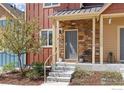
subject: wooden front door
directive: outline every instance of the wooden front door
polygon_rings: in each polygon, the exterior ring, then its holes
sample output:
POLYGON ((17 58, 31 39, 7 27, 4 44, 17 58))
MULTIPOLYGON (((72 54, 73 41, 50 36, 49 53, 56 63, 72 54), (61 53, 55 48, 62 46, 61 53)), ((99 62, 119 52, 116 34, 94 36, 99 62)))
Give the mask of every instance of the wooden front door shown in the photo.
POLYGON ((77 30, 71 30, 69 31, 65 31, 65 59, 77 59, 77 30))

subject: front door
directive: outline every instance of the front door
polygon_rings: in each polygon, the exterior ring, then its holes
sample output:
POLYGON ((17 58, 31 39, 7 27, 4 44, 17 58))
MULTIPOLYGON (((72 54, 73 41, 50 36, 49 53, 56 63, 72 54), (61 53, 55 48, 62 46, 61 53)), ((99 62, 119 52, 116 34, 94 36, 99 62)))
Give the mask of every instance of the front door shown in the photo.
POLYGON ((65 59, 77 59, 77 30, 72 30, 70 31, 65 31, 65 59))
POLYGON ((124 62, 124 28, 120 28, 120 61, 124 62))

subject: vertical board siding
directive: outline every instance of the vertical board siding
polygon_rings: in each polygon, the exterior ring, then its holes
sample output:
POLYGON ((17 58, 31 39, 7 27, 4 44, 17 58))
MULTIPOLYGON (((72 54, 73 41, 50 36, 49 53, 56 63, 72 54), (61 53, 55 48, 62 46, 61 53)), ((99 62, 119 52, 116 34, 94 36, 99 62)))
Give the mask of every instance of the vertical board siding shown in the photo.
MULTIPOLYGON (((43 48, 41 52, 40 50, 40 53, 36 54, 31 53, 27 53, 27 64, 32 64, 34 62, 39 62, 44 63, 47 58, 52 54, 52 48, 43 48), (39 55, 39 58, 35 58, 36 55, 38 57, 39 55)), ((50 58, 48 63, 50 64, 52 62, 52 58, 50 58)))
MULTIPOLYGON (((49 20, 49 16, 53 14, 53 13, 61 10, 70 9, 79 9, 80 7, 80 3, 61 3, 59 7, 43 8, 43 4, 41 3, 36 4, 35 2, 35 4, 27 3, 26 6, 26 11, 27 11, 26 15, 27 21, 30 21, 34 19, 38 18, 39 25, 41 28, 42 29, 48 29, 52 28, 52 23, 50 19, 49 20)), ((27 55, 26 62, 27 60, 27 64, 32 64, 32 62, 41 61, 39 62, 44 62, 52 53, 52 48, 43 48, 41 52, 40 50, 40 53, 35 55, 33 53, 29 53, 25 54, 27 55)), ((50 64, 52 60, 52 59, 51 57, 48 63, 50 64)))
MULTIPOLYGON (((0 52, 0 66, 3 66, 10 63, 15 63, 15 64, 18 68, 19 65, 18 60, 18 56, 15 54, 4 52, 0 52)), ((26 54, 23 54, 21 57, 22 64, 25 65, 26 63, 26 54)))

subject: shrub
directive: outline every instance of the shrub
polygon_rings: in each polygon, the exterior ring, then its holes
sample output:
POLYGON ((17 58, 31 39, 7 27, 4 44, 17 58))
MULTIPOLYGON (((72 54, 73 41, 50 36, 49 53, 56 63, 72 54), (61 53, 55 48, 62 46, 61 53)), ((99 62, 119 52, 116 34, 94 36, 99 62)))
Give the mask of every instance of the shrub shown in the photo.
POLYGON ((41 75, 35 71, 34 70, 32 71, 32 70, 26 73, 26 77, 32 80, 36 80, 41 78, 41 75))
POLYGON ((10 63, 3 66, 3 70, 4 72, 8 72, 11 71, 9 72, 15 71, 15 63, 10 63))
POLYGON ((36 72, 40 74, 41 76, 44 75, 44 64, 39 62, 36 62, 32 64, 32 69, 36 72))
POLYGON ((40 79, 42 75, 43 77, 44 73, 44 67, 43 63, 37 62, 36 62, 32 64, 32 70, 31 70, 27 72, 26 73, 26 77, 27 77, 32 80, 40 79))

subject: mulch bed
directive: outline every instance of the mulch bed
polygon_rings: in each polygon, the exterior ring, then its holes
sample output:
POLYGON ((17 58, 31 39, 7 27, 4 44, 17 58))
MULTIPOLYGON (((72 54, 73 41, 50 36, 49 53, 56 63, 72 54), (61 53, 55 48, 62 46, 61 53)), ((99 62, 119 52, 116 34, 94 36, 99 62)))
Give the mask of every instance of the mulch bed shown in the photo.
POLYGON ((88 77, 81 79, 76 79, 76 78, 71 80, 70 85, 100 85, 101 81, 101 76, 100 72, 94 72, 94 74, 93 74, 89 77, 88 77))
POLYGON ((43 82, 43 78, 36 80, 30 80, 29 78, 23 77, 20 75, 20 72, 17 72, 13 73, 7 73, 1 76, 0 77, 0 84, 7 84, 20 85, 41 85, 43 82))
POLYGON ((124 85, 124 81, 118 82, 108 81, 110 82, 105 82, 102 84, 101 80, 102 74, 101 72, 96 72, 98 71, 95 72, 89 76, 84 76, 86 77, 79 79, 81 78, 72 78, 70 82, 70 85, 120 85, 124 85))

